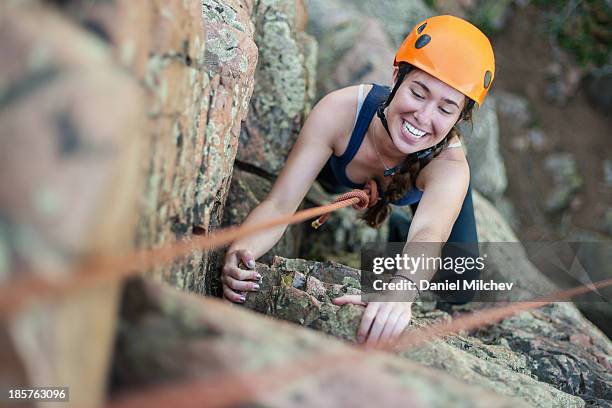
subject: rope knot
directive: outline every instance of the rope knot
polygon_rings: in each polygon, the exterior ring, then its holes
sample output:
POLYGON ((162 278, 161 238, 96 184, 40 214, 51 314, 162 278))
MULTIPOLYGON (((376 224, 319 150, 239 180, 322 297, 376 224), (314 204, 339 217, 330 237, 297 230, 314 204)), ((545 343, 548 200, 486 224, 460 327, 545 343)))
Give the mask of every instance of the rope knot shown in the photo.
MULTIPOLYGON (((357 198, 359 200, 351 206, 357 210, 364 210, 373 206, 374 206, 379 199, 378 188, 375 180, 369 180, 364 186, 363 190, 356 189, 338 196, 332 203, 336 203, 357 198)), ((327 221, 330 216, 330 213, 326 213, 321 216, 311 224, 313 228, 317 229, 327 221)))

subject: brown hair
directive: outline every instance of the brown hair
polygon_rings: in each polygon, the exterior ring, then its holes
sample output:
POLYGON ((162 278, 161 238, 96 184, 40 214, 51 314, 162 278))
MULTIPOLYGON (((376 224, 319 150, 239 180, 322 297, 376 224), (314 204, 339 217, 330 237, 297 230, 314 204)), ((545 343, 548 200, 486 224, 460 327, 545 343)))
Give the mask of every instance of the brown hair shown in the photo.
MULTIPOLYGON (((370 226, 374 228, 379 228, 391 212, 390 203, 400 199, 411 189, 415 187, 415 183, 418 175, 422 169, 434 158, 439 155, 447 143, 444 143, 442 147, 433 152, 434 153, 424 160, 418 160, 403 168, 393 175, 390 183, 384 192, 384 196, 372 207, 371 207, 360 217, 370 226)), ((450 131, 446 137, 447 141, 456 136, 462 141, 463 137, 457 127, 457 125, 462 120, 471 122, 474 103, 472 100, 466 97, 466 103, 461 113, 460 118, 450 131)), ((376 179, 377 185, 381 186, 380 180, 376 179)))

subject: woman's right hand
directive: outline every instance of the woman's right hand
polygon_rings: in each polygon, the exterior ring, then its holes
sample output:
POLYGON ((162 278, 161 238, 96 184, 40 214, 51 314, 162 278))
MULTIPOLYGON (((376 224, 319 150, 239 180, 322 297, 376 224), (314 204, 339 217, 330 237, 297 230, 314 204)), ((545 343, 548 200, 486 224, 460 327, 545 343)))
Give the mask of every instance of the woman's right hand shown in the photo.
POLYGON ((259 284, 262 278, 260 274, 254 270, 255 266, 255 260, 250 251, 242 249, 229 251, 226 255, 224 265, 222 269, 221 278, 223 289, 223 297, 231 302, 242 303, 246 301, 246 291, 259 291, 259 284), (241 269, 239 266, 241 261, 250 270, 241 269))

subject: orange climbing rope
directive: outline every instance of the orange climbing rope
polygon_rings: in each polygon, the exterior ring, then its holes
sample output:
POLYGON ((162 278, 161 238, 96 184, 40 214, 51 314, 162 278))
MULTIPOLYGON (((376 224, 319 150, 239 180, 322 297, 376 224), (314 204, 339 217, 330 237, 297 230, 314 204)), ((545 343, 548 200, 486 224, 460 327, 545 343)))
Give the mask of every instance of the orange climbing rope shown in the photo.
POLYGON ((325 214, 329 218, 329 213, 352 205, 358 209, 365 209, 378 199, 375 182, 371 181, 364 190, 354 190, 339 197, 333 203, 300 211, 257 224, 236 226, 218 230, 207 235, 194 237, 189 241, 183 241, 155 249, 137 251, 124 256, 108 257, 88 260, 82 264, 71 274, 63 279, 52 280, 35 271, 31 273, 17 273, 25 276, 14 279, 0 287, 0 318, 7 317, 28 303, 42 297, 57 296, 78 289, 110 282, 139 274, 155 266, 167 263, 178 257, 187 255, 196 250, 212 250, 230 243, 237 239, 279 225, 294 224, 325 214))
MULTIPOLYGON (((363 190, 353 190, 350 192, 345 193, 337 197, 333 202, 334 203, 341 202, 353 198, 358 198, 359 202, 353 205, 353 208, 360 210, 365 210, 365 209, 373 206, 379 199, 377 184, 374 180, 369 180, 366 184, 363 190)), ((327 221, 330 216, 330 213, 326 213, 321 216, 311 224, 313 228, 318 229, 321 225, 327 221)))

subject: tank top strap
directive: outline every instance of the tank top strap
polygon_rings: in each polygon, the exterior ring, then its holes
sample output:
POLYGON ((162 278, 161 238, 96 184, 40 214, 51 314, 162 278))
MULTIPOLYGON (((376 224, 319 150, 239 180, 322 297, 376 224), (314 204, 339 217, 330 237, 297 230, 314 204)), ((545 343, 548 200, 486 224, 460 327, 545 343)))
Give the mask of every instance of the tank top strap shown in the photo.
POLYGON ((358 99, 357 108, 355 116, 354 124, 354 128, 357 122, 363 103, 364 95, 363 96, 364 90, 364 84, 359 85, 358 99))
POLYGON ((350 138, 349 143, 344 153, 338 157, 339 161, 345 165, 349 163, 354 157, 361 145, 368 128, 380 103, 386 99, 390 92, 388 87, 373 84, 372 88, 366 97, 361 107, 358 106, 359 111, 353 131, 350 138))

